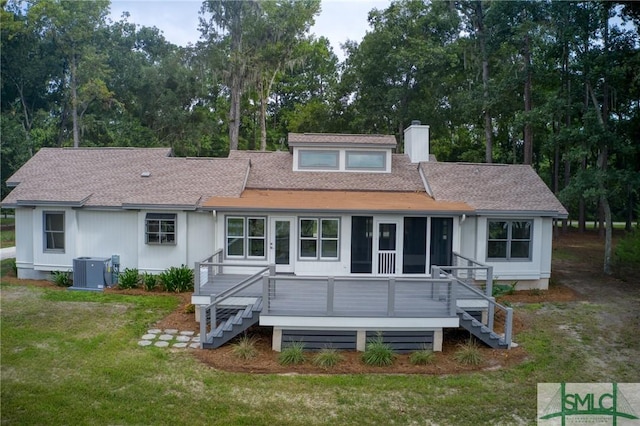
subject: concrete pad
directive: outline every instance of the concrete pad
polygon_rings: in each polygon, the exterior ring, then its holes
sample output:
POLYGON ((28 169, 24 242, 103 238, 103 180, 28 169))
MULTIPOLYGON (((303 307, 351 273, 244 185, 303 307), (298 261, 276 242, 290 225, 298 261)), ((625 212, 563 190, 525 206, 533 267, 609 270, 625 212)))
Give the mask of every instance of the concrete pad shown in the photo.
POLYGON ((138 345, 143 347, 151 345, 153 343, 149 340, 140 340, 142 341, 138 341, 138 345))
POLYGON ((146 331, 148 332, 146 333, 153 334, 159 334, 163 331, 159 329, 150 329, 146 331))
POLYGON ((179 334, 185 336, 192 336, 196 333, 193 331, 180 331, 179 334))
POLYGON ((158 336, 155 334, 146 334, 142 336, 142 339, 147 340, 152 340, 156 338, 158 336))
POLYGON ((176 329, 165 329, 165 334, 177 334, 178 332, 178 330, 176 329))
POLYGON ((200 343, 191 343, 190 345, 189 343, 189 348, 200 348, 200 343))
POLYGON ((168 347, 169 345, 170 344, 166 341, 159 341, 154 343, 154 346, 159 347, 168 347))
POLYGON ((176 343, 171 346, 174 348, 185 348, 187 347, 187 343, 176 343))
POLYGON ((176 339, 179 342, 187 342, 191 340, 192 339, 188 336, 184 336, 180 335, 181 336, 177 336, 176 339))
POLYGON ((160 335, 159 338, 160 340, 165 341, 173 340, 174 338, 174 336, 169 334, 162 334, 164 335, 160 335))

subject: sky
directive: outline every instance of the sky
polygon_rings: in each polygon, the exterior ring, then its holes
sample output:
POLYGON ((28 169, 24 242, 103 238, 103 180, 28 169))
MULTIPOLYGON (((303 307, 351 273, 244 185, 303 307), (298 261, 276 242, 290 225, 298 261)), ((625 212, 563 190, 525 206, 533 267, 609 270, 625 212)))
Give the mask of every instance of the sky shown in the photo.
MULTIPOLYGON (((187 0, 112 0, 110 18, 114 21, 120 20, 122 13, 127 10, 130 14, 129 22, 150 27, 154 26, 160 29, 167 40, 181 46, 185 46, 190 42, 195 45, 200 36, 198 29, 198 13, 203 1, 187 0)), ((369 11, 375 8, 384 9, 390 4, 390 0, 322 0, 321 6, 322 10, 311 30, 317 37, 324 36, 330 40, 335 54, 343 61, 344 56, 340 45, 349 40, 361 41, 369 28, 367 18, 369 11)))

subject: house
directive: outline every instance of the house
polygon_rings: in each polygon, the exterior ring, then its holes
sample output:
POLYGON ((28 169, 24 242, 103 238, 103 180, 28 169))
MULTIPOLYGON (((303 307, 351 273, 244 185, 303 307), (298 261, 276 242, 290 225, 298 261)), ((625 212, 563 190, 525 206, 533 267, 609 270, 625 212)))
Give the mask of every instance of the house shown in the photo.
POLYGON ((217 346, 254 323, 274 327, 273 348, 279 350, 293 340, 304 340, 310 347, 327 345, 363 350, 366 340, 377 333, 398 347, 415 348, 426 344, 440 351, 445 328, 463 326, 494 347, 510 347, 510 311, 490 298, 493 280, 516 282, 519 289, 547 289, 550 275, 553 220, 567 217, 567 212, 529 165, 438 163, 429 153, 429 127, 415 122, 405 132, 405 154, 397 154, 393 135, 289 134, 289 152, 255 152, 233 151, 225 159, 173 158, 169 149, 42 149, 6 182, 14 188, 1 205, 16 208, 17 269, 19 278, 46 278, 51 271, 71 270, 74 259, 83 256, 107 257, 118 254, 122 268, 137 268, 142 272, 157 273, 171 266, 194 265, 196 275, 194 296, 204 346, 217 346))

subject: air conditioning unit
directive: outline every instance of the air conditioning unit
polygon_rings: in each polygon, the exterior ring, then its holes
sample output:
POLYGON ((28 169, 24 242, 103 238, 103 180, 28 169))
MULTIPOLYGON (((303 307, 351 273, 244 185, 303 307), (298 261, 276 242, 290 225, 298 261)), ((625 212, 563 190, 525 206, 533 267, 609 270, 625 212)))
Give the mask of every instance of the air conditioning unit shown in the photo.
POLYGON ((73 258, 73 286, 69 289, 76 290, 85 290, 102 291, 105 285, 110 285, 111 281, 109 270, 109 258, 85 257, 73 258))

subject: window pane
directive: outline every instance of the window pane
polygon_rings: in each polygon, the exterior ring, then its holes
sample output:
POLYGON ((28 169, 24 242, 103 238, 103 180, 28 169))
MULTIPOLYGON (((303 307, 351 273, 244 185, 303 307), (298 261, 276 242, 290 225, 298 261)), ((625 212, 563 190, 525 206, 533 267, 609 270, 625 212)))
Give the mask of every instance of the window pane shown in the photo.
POLYGON ((322 238, 338 238, 338 220, 332 219, 322 219, 322 238))
POLYGON ((46 231, 55 231, 64 232, 64 213, 45 213, 46 231))
POLYGON ((333 169, 338 168, 338 151, 324 151, 302 150, 299 153, 299 161, 298 166, 302 168, 324 168, 333 169))
POLYGON ((265 243, 264 239, 249 239, 249 256, 260 257, 264 257, 265 253, 265 243))
POLYGON ((244 236, 244 218, 227 218, 227 236, 244 236))
POLYGON ((529 241, 513 241, 511 244, 511 258, 529 258, 529 248, 530 244, 529 241))
POLYGON ((512 239, 523 239, 527 240, 530 239, 531 222, 527 221, 516 221, 512 223, 512 239))
POLYGON ((355 168, 356 169, 385 169, 385 153, 381 152, 347 152, 347 168, 351 169, 355 168))
POLYGON ((318 223, 316 219, 302 219, 300 222, 301 232, 301 237, 310 238, 317 238, 318 234, 317 229, 318 223))
POLYGON ((154 220, 148 220, 147 223, 147 232, 150 233, 155 233, 159 232, 160 228, 159 222, 154 220))
POLYGON ((336 240, 323 240, 322 243, 322 252, 321 257, 326 258, 337 258, 338 256, 338 251, 337 247, 338 243, 336 240))
POLYGON ((507 222, 501 221, 489 221, 489 240, 500 239, 507 239, 508 234, 507 227, 507 222))
POLYGON ((488 258, 506 258, 507 252, 507 241, 488 241, 488 258))
POLYGON ((147 236, 147 243, 158 243, 160 242, 160 238, 158 233, 148 233, 147 236))
POLYGON ((175 232, 175 222, 171 221, 162 221, 161 224, 161 231, 165 232, 169 232, 171 233, 175 232))
POLYGON ((166 244, 173 244, 175 241, 175 235, 173 234, 161 234, 161 243, 166 244))
POLYGON ((265 224, 265 220, 260 218, 261 219, 248 219, 248 235, 251 237, 262 237, 266 234, 264 232, 265 224))
POLYGON ((317 241, 315 240, 301 240, 300 243, 301 248, 300 253, 301 258, 310 257, 314 258, 317 257, 317 241))
POLYGON ((244 240, 241 238, 228 238, 227 251, 228 256, 244 256, 244 240))

